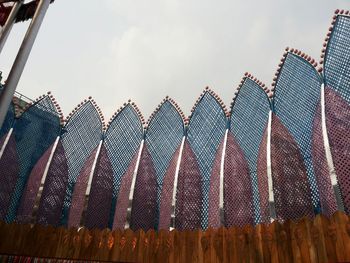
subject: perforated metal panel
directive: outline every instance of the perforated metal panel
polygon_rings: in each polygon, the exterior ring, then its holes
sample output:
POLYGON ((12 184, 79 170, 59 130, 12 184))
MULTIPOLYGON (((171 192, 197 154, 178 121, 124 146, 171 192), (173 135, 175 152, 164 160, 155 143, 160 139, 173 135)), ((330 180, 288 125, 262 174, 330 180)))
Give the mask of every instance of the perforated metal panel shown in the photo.
POLYGON ((144 231, 148 231, 150 229, 154 229, 156 221, 157 203, 157 187, 156 174, 152 158, 149 152, 146 143, 143 148, 139 165, 136 180, 133 198, 132 203, 131 218, 130 223, 130 228, 135 231, 139 229, 143 229, 144 231))
MULTIPOLYGON (((196 106, 190 120, 187 139, 196 157, 200 170, 202 181, 202 196, 201 227, 206 230, 208 224, 209 193, 210 183, 210 175, 217 150, 226 130, 226 119, 225 112, 219 102, 209 91, 205 92, 196 106)), ((184 154, 182 158, 187 158, 184 154)))
POLYGON ((135 168, 137 158, 137 154, 143 137, 143 127, 139 113, 135 109, 132 104, 127 104, 113 119, 108 128, 105 134, 105 137, 103 145, 107 149, 107 153, 113 169, 113 191, 110 215, 109 220, 109 227, 114 229, 113 223, 119 216, 124 219, 119 219, 119 226, 124 225, 120 228, 124 228, 126 218, 126 214, 129 200, 129 196, 133 172, 135 168), (119 197, 123 201, 117 209, 117 198, 119 201, 119 197), (123 184, 123 193, 119 195, 120 188, 123 184), (125 179, 131 183, 127 184, 123 183, 125 179), (126 206, 122 208, 123 204, 126 206), (121 221, 125 221, 122 224, 121 221))
MULTIPOLYGON (((319 210, 319 194, 312 161, 312 150, 311 143, 313 130, 313 123, 317 106, 320 99, 321 79, 316 69, 306 60, 297 55, 289 52, 286 57, 277 80, 273 101, 275 113, 294 138, 301 152, 302 159, 306 166, 308 178, 311 190, 313 205, 316 211, 319 210)), ((273 152, 271 158, 275 158, 273 152)))
POLYGON ((90 175, 94 176, 96 169, 94 169, 93 165, 96 159, 96 155, 98 151, 98 148, 95 149, 86 160, 80 172, 75 185, 72 197, 72 201, 69 213, 67 225, 69 227, 79 227, 81 223, 82 219, 83 211, 85 207, 86 203, 86 194, 90 175))
MULTIPOLYGON (((255 223, 260 223, 262 220, 259 209, 260 204, 259 197, 259 193, 257 171, 258 151, 261 143, 265 128, 267 124, 270 107, 268 96, 261 86, 259 86, 256 82, 249 78, 245 78, 242 86, 239 91, 232 108, 230 120, 230 130, 236 141, 243 152, 246 160, 249 166, 249 171, 251 179, 253 192, 254 216, 255 223)), ((267 171, 265 170, 265 175, 267 178, 267 171)))
POLYGON ((226 227, 250 225, 254 224, 253 200, 252 185, 252 181, 249 172, 249 167, 242 150, 231 133, 229 131, 227 138, 227 143, 224 170, 224 213, 225 225, 226 227))
POLYGON ((313 164, 318 185, 320 198, 321 210, 323 215, 330 216, 338 210, 336 197, 333 188, 331 181, 330 172, 327 162, 326 154, 324 145, 324 141, 322 128, 321 105, 321 101, 320 101, 317 108, 313 125, 312 146, 312 150, 313 164))
MULTIPOLYGON (((11 128, 12 128, 14 121, 14 107, 13 103, 11 103, 9 109, 7 113, 3 124, 0 130, 0 140, 5 136, 10 129, 11 128)), ((0 148, 2 145, 1 140, 0 142, 0 148)))
POLYGON ((307 177, 307 170, 303 160, 299 147, 293 137, 275 114, 272 115, 271 148, 271 163, 274 195, 277 218, 280 222, 290 219, 293 220, 306 216, 314 216, 310 186, 307 177))
POLYGON ((0 180, 0 220, 5 221, 9 208, 10 204, 11 196, 14 190, 16 183, 18 173, 20 169, 19 164, 19 160, 16 148, 16 143, 15 138, 13 133, 7 142, 6 148, 0 160, 0 168, 1 166, 0 175, 1 173, 0 180))
POLYGON ((37 224, 58 226, 60 224, 60 220, 62 213, 62 209, 65 195, 65 191, 67 187, 68 179, 68 167, 66 155, 61 141, 59 141, 57 145, 56 149, 49 168, 41 197, 38 211, 36 220, 37 224))
POLYGON ((52 163, 49 169, 41 198, 37 221, 42 224, 49 224, 56 225, 61 224, 65 225, 67 222, 69 209, 71 204, 73 190, 79 174, 86 160, 97 146, 102 137, 102 124, 100 116, 95 107, 91 101, 87 101, 76 110, 63 129, 60 142, 53 157, 52 163), (62 193, 58 192, 65 192, 64 203, 62 203, 62 193), (57 219, 57 215, 62 217, 57 219), (60 165, 63 167, 58 167, 60 165))
MULTIPOLYGON (((37 102, 26 110, 15 123, 13 132, 16 142, 16 147, 19 160, 20 169, 18 175, 12 175, 16 177, 16 185, 13 193, 11 197, 11 201, 7 217, 7 222, 12 222, 16 217, 17 210, 19 206, 20 200, 30 174, 33 168, 40 158, 55 141, 60 132, 60 117, 53 102, 49 96, 46 96, 37 102)), ((41 180, 41 178, 37 178, 37 180, 41 180)))
POLYGON ((350 16, 337 15, 326 49, 324 66, 325 96, 325 106, 327 129, 331 151, 333 158, 335 169, 344 203, 345 211, 350 214, 350 185, 349 181, 350 159, 350 123, 349 119, 350 113, 350 28, 350 16))
POLYGON ((350 63, 349 65, 350 57, 350 17, 346 16, 338 15, 335 22, 327 47, 325 56, 324 69, 324 79, 325 85, 329 87, 338 92, 341 97, 349 103, 350 103, 350 63))
POLYGON ((222 158, 223 149, 225 145, 226 135, 221 141, 214 160, 213 167, 211 174, 210 181, 209 203, 208 222, 208 227, 217 228, 221 227, 220 203, 220 177, 222 158))
POLYGON ((181 144, 175 152, 171 160, 168 168, 164 177, 162 190, 161 194, 160 205, 159 220, 159 224, 158 229, 160 230, 164 229, 165 230, 169 230, 171 224, 172 204, 173 195, 175 179, 177 165, 178 163, 178 159, 180 158, 181 144))
POLYGON ((85 226, 91 229, 96 228, 103 229, 108 227, 108 222, 109 222, 112 199, 113 191, 113 171, 111 163, 105 146, 102 146, 101 149, 98 162, 100 162, 94 174, 92 181, 90 194, 88 204, 85 220, 85 226))
POLYGON ((152 159, 156 173, 157 183, 157 215, 155 228, 158 229, 160 203, 164 177, 171 160, 176 150, 180 146, 184 133, 184 123, 183 119, 178 111, 170 101, 166 100, 162 104, 159 109, 155 112, 150 121, 146 131, 145 144, 146 144, 152 159))
POLYGON ((199 165, 196 157, 188 141, 185 140, 183 148, 183 153, 180 165, 178 177, 178 182, 177 186, 175 210, 175 228, 180 231, 183 230, 196 230, 201 228, 201 219, 203 187, 202 186, 203 180, 201 176, 200 171, 199 165))
POLYGON ((33 221, 32 214, 33 216, 33 211, 39 190, 42 178, 45 172, 46 167, 49 161, 50 156, 53 150, 55 145, 53 144, 46 151, 35 165, 31 172, 27 183, 22 196, 20 204, 18 209, 16 218, 16 222, 21 223, 30 223, 33 221))
POLYGON ((267 170, 268 169, 267 160, 267 149, 268 129, 268 125, 266 125, 259 148, 258 152, 257 165, 258 189, 259 191, 260 203, 259 210, 260 208, 260 222, 264 223, 268 223, 270 222, 270 218, 269 195, 269 190, 267 170))
POLYGON ((325 101, 326 121, 330 147, 337 176, 343 200, 345 211, 350 214, 350 182, 349 178, 350 164, 350 106, 347 101, 342 98, 339 93, 329 88, 325 88, 325 101))

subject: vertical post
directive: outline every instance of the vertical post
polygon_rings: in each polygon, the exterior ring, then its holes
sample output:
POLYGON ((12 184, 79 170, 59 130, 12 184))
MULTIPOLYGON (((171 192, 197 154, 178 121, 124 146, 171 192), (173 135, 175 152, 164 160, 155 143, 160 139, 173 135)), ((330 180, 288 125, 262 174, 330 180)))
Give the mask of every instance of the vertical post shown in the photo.
POLYGON ((3 28, 2 29, 0 35, 0 53, 1 53, 4 46, 10 33, 13 26, 19 10, 22 5, 24 0, 20 0, 16 2, 15 3, 12 7, 12 9, 3 28))
POLYGON ((14 63, 10 72, 3 91, 0 96, 0 127, 2 127, 5 117, 14 94, 20 78, 23 72, 24 68, 29 56, 39 30, 42 23, 51 0, 40 0, 33 18, 25 36, 16 58, 14 63))

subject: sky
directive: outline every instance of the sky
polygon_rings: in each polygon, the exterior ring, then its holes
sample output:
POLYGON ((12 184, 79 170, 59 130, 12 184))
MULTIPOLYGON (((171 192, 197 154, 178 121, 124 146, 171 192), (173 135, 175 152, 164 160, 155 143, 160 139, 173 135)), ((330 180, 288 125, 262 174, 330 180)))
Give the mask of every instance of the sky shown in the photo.
MULTIPOLYGON (((270 87, 279 61, 286 46, 299 49, 310 55, 318 61, 323 42, 329 27, 335 8, 350 10, 350 0, 215 0, 55 0, 48 11, 17 89, 21 93, 33 99, 49 91, 56 97, 66 117, 78 103, 91 96, 97 101, 107 121, 123 103, 131 98, 137 104, 147 119, 164 97, 168 95, 177 101, 187 116, 195 101, 206 86, 217 92, 228 107, 244 72, 248 71, 270 87)), ((0 56, 0 69, 6 79, 27 28, 28 22, 15 25, 7 43, 0 56)))

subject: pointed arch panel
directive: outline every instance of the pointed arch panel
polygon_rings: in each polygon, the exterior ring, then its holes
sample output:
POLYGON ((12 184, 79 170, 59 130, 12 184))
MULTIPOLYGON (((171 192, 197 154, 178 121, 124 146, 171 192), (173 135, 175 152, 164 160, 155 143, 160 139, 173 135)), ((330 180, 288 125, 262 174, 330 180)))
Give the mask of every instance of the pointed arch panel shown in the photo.
POLYGON ((204 92, 193 110, 188 129, 188 134, 187 139, 194 153, 199 166, 202 183, 202 202, 203 204, 201 214, 201 228, 206 229, 208 225, 209 193, 210 189, 210 176, 217 150, 221 141, 224 136, 227 124, 226 113, 222 103, 219 100, 218 96, 209 90, 204 92))
MULTIPOLYGON (((262 220, 260 213, 260 200, 257 173, 258 157, 258 153, 260 145, 268 119, 270 108, 269 98, 263 87, 263 84, 257 83, 257 81, 253 80, 251 74, 246 74, 246 75, 236 97, 231 111, 230 122, 230 130, 235 140, 244 153, 244 156, 249 166, 249 171, 252 183, 254 211, 255 222, 259 224, 262 220)), ((262 176, 267 176, 267 169, 262 176)))

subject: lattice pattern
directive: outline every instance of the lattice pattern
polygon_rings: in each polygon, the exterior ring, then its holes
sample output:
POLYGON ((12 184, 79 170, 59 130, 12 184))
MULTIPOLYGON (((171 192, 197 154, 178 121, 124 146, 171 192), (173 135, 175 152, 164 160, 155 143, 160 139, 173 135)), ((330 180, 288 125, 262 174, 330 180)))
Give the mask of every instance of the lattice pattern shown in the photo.
POLYGON ((67 227, 79 227, 81 222, 83 212, 85 205, 86 197, 86 193, 88 186, 88 181, 94 167, 93 166, 98 149, 97 147, 90 155, 87 159, 79 175, 76 183, 74 189, 72 199, 71 207, 70 207, 68 220, 67 227))
POLYGON ((350 186, 349 182, 350 158, 349 149, 350 135, 350 124, 349 120, 350 110, 350 23, 350 17, 347 15, 341 15, 345 12, 337 10, 333 22, 324 44, 323 55, 325 57, 324 66, 325 96, 325 105, 327 128, 330 146, 338 181, 343 199, 345 211, 350 214, 350 186))
POLYGON ((339 15, 335 17, 334 26, 329 34, 330 38, 328 43, 324 44, 328 46, 325 50, 324 75, 324 79, 326 86, 331 88, 338 92, 340 96, 350 104, 350 63, 349 65, 350 57, 350 17, 348 16, 339 15))
POLYGON ((333 158, 335 169, 343 199, 345 211, 350 214, 350 182, 349 178, 350 164, 350 106, 335 90, 325 87, 325 100, 326 122, 330 146, 333 158))
POLYGON ((218 96, 209 90, 203 93, 193 111, 189 125, 187 138, 196 157, 200 169, 202 181, 202 199, 203 197, 201 216, 201 227, 206 230, 208 223, 209 193, 210 183, 210 175, 217 150, 225 132, 227 123, 225 110, 218 96))
POLYGON ((273 101, 274 105, 274 110, 276 114, 290 133, 295 139, 301 152, 307 171, 308 178, 311 188, 313 204, 315 209, 319 209, 319 195, 312 160, 312 149, 311 145, 313 122, 317 106, 320 98, 321 82, 320 76, 314 66, 304 58, 298 55, 300 52, 293 49, 285 55, 284 61, 277 79, 276 88, 273 101), (293 54, 293 52, 298 54, 293 54))
POLYGON ((98 228, 103 229, 108 227, 112 200, 113 188, 113 172, 111 163, 106 150, 105 146, 101 146, 101 151, 99 157, 99 164, 98 168, 95 172, 92 181, 91 188, 85 221, 85 226, 89 228, 98 228))
POLYGON ((316 111, 316 113, 313 125, 312 148, 313 164, 318 185, 320 196, 321 213, 329 217, 338 210, 336 198, 332 185, 330 177, 330 173, 327 162, 322 131, 321 105, 321 101, 320 101, 316 111))
POLYGON ((307 172, 300 149, 295 141, 286 128, 274 113, 272 119, 271 144, 271 159, 273 186, 277 218, 277 219, 282 222, 289 219, 292 220, 300 218, 304 216, 308 216, 312 217, 314 215, 311 196, 310 187, 307 177, 307 172))
POLYGON ((181 144, 175 152, 171 160, 168 168, 164 177, 162 190, 161 194, 160 205, 159 220, 159 224, 158 229, 160 230, 164 229, 165 230, 169 230, 171 222, 172 207, 172 203, 174 187, 176 170, 178 162, 178 160, 180 156, 181 144))
POLYGON ((55 153, 53 157, 48 171, 40 201, 36 223, 44 225, 49 225, 58 226, 60 223, 60 221, 65 193, 67 187, 68 179, 68 167, 66 155, 61 141, 59 141, 56 148, 55 153))
POLYGON ((106 147, 109 159, 111 163, 113 171, 113 192, 109 225, 110 228, 116 228, 113 222, 120 215, 119 221, 126 215, 129 199, 130 187, 131 186, 132 174, 135 168, 137 158, 137 154, 143 137, 143 127, 142 123, 143 119, 140 112, 134 103, 128 103, 115 114, 110 122, 107 130, 105 134, 104 147, 106 147), (125 210, 119 210, 123 208, 119 206, 120 209, 116 209, 118 198, 118 203, 120 198, 126 202, 125 210), (124 179, 131 184, 126 183, 124 186, 129 188, 124 190, 123 194, 119 197, 119 192, 124 179), (127 179, 123 177, 127 175, 127 179), (130 177, 131 175, 131 179, 129 182, 130 177))
MULTIPOLYGON (((6 135, 8 131, 12 128, 14 120, 14 106, 12 102, 11 104, 8 111, 3 124, 0 130, 0 138, 1 138, 6 135)), ((1 148, 2 144, 0 141, 0 146, 1 148)))
POLYGON ((156 219, 157 195, 157 187, 156 174, 151 155, 148 150, 146 143, 143 148, 139 165, 136 180, 133 199, 132 204, 131 217, 130 228, 135 231, 139 229, 143 229, 145 231, 155 228, 156 219))
POLYGON ((127 211, 129 203, 129 198, 131 186, 136 164, 137 164, 138 154, 138 152, 136 152, 132 160, 129 165, 128 169, 122 177, 117 201, 115 207, 115 211, 117 211, 114 215, 113 226, 113 230, 118 229, 123 230, 125 226, 127 219, 127 211))
POLYGON ((72 114, 64 128, 64 132, 61 139, 67 159, 68 167, 68 185, 66 190, 66 194, 64 202, 61 222, 64 226, 67 223, 69 210, 71 204, 74 187, 80 172, 86 160, 94 149, 96 148, 102 137, 102 126, 101 115, 98 111, 97 106, 94 102, 89 100, 76 109, 72 114))
POLYGON ((25 223, 32 223, 32 216, 38 192, 40 187, 41 181, 43 176, 51 154, 54 147, 54 143, 43 155, 36 164, 31 172, 25 189, 22 196, 21 201, 19 208, 17 212, 16 222, 24 224, 25 223))
POLYGON ((267 162, 267 143, 268 129, 268 125, 266 125, 259 148, 257 162, 257 171, 258 183, 258 187, 260 198, 260 222, 263 223, 269 223, 270 221, 269 195, 268 177, 267 170, 268 169, 267 162))
POLYGON ((19 160, 16 148, 16 142, 13 134, 12 134, 6 146, 6 148, 0 160, 0 165, 1 169, 0 174, 1 174, 0 179, 0 220, 4 222, 9 209, 11 197, 13 193, 16 184, 17 176, 19 172, 20 167, 19 166, 19 160))
POLYGON ((250 225, 254 224, 253 199, 251 177, 250 177, 248 164, 241 149, 231 133, 229 131, 227 138, 226 153, 224 167, 224 209, 225 227, 250 225))
POLYGON ((221 141, 214 160, 213 167, 211 174, 210 181, 209 204, 208 227, 218 228, 221 226, 220 207, 220 176, 222 157, 223 150, 226 138, 224 137, 221 141))
MULTIPOLYGON (((54 142, 59 134, 61 129, 60 122, 60 116, 57 111, 56 107, 50 96, 45 96, 39 100, 25 111, 16 122, 14 128, 13 133, 15 137, 17 152, 19 160, 20 170, 17 175, 13 174, 17 179, 15 188, 11 198, 11 203, 7 217, 7 221, 9 222, 13 221, 16 217, 17 210, 28 179, 33 168, 37 162, 41 157, 54 142)), ((37 178, 37 180, 41 180, 41 178, 37 178)), ((24 199, 23 202, 27 202, 24 199)))
MULTIPOLYGON (((245 74, 247 75, 242 79, 242 83, 233 104, 230 120, 231 123, 230 130, 239 146, 243 150, 245 158, 248 162, 251 180, 252 179, 254 212, 255 216, 255 222, 260 223, 261 219, 259 209, 259 194, 257 172, 258 151, 267 122, 270 109, 270 105, 265 86, 255 78, 249 74, 245 74)), ((265 172, 265 177, 266 176, 266 169, 265 172)))
POLYGON ((175 214, 175 228, 179 230, 193 230, 200 229, 201 225, 202 189, 202 180, 199 165, 196 158, 195 154, 191 148, 189 143, 186 139, 183 148, 183 153, 179 169, 177 189, 176 195, 175 214))
MULTIPOLYGON (((167 98, 157 109, 151 117, 149 123, 148 128, 146 131, 145 143, 150 152, 156 173, 157 181, 157 216, 159 213, 163 181, 165 174, 175 152, 181 143, 184 133, 184 122, 182 114, 167 98)), ((158 215, 156 220, 156 228, 158 228, 158 215)))

